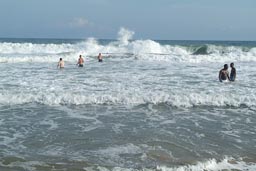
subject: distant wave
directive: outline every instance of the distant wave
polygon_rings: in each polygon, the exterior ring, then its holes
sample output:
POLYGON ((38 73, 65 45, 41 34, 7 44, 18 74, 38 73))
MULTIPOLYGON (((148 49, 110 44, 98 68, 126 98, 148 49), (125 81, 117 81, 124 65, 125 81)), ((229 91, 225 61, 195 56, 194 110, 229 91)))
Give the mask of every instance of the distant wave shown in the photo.
POLYGON ((243 61, 247 62, 252 61, 256 61, 256 47, 236 46, 212 45, 213 44, 197 45, 188 45, 184 46, 180 45, 164 45, 152 40, 138 40, 130 41, 134 33, 127 30, 121 29, 118 35, 118 40, 102 44, 100 42, 93 38, 73 44, 66 43, 60 44, 55 44, 51 43, 47 44, 19 43, 6 43, 4 42, 0 43, 0 62, 7 62, 11 63, 22 62, 55 62, 61 57, 65 59, 65 61, 69 61, 73 62, 81 54, 87 57, 96 57, 98 53, 102 53, 110 58, 117 58, 127 57, 142 60, 156 61, 179 62, 199 63, 208 62, 216 62, 237 61, 243 61))

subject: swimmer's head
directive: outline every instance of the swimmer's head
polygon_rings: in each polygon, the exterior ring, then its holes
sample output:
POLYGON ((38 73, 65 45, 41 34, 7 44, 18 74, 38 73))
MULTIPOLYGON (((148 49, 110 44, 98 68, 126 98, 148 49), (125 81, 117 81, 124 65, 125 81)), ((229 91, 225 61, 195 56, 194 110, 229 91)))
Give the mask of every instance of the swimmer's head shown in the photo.
POLYGON ((60 61, 62 61, 62 58, 60 58, 60 61))
POLYGON ((234 67, 234 63, 230 63, 230 67, 234 67))
POLYGON ((224 67, 224 69, 228 69, 228 64, 225 64, 224 67))

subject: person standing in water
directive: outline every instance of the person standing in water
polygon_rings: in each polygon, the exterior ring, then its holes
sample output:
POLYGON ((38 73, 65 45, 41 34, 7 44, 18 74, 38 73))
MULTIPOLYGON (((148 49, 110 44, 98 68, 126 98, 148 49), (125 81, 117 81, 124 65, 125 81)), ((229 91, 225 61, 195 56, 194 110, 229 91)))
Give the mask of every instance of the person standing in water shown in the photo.
POLYGON ((226 81, 230 81, 228 69, 228 64, 225 64, 223 70, 222 68, 219 72, 219 81, 221 82, 226 81))
POLYGON ((230 81, 235 81, 236 77, 236 70, 234 66, 234 63, 232 63, 230 64, 231 70, 230 77, 230 81))
POLYGON ((103 62, 103 58, 101 53, 99 53, 98 58, 98 62, 103 62))
POLYGON ((58 63, 57 68, 61 68, 60 69, 64 68, 64 62, 61 57, 58 63))
POLYGON ((78 67, 83 67, 84 62, 84 58, 83 60, 82 55, 80 55, 77 63, 78 67))

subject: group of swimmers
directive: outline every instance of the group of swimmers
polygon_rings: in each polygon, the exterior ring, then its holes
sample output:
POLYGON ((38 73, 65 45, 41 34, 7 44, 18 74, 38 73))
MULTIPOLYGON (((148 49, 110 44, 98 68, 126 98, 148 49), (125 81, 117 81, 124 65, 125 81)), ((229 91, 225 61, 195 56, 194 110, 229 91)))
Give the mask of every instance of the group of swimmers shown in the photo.
POLYGON ((236 70, 234 66, 234 63, 230 63, 231 71, 229 76, 228 68, 228 64, 225 64, 223 70, 222 68, 219 72, 219 80, 220 82, 229 81, 235 81, 236 77, 236 70))
MULTIPOLYGON (((77 64, 78 67, 83 67, 84 61, 83 57, 81 56, 83 55, 79 55, 79 56, 77 64)), ((64 61, 61 57, 58 63, 57 68, 61 68, 60 69, 64 68, 64 64, 65 66, 64 61)), ((103 58, 101 53, 99 53, 98 58, 98 62, 103 62, 103 58)))
MULTIPOLYGON (((223 70, 222 68, 219 72, 219 80, 220 82, 229 81, 235 81, 236 77, 236 70, 234 66, 234 63, 230 63, 231 71, 229 76, 228 68, 228 64, 225 64, 223 70)), ((78 61, 77 63, 78 67, 83 67, 84 61, 83 57, 81 56, 83 55, 79 55, 78 61)), ((64 68, 64 62, 62 58, 61 57, 58 63, 57 68, 64 68)), ((98 58, 98 62, 103 62, 102 54, 100 53, 99 52, 98 58)))

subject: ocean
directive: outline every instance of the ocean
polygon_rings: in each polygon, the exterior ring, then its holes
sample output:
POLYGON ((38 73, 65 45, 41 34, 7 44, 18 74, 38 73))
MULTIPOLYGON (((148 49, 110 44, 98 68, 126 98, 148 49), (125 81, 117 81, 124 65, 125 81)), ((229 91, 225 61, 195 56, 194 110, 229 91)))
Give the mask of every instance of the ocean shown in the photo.
POLYGON ((150 171, 256 171, 256 42, 234 41, 214 41, 130 40, 132 33, 121 32, 116 40, 104 40, 91 38, 82 40, 60 39, 0 39, 0 171, 137 171, 141 170, 150 171), (238 74, 235 82, 220 83, 218 79, 218 73, 225 63, 229 64, 233 61, 238 74), (80 53, 85 58, 84 68, 78 68, 76 64, 80 53), (65 65, 65 69, 57 69, 58 58, 63 58, 65 65), (97 59, 98 52, 103 54, 103 62, 99 63, 97 59))

